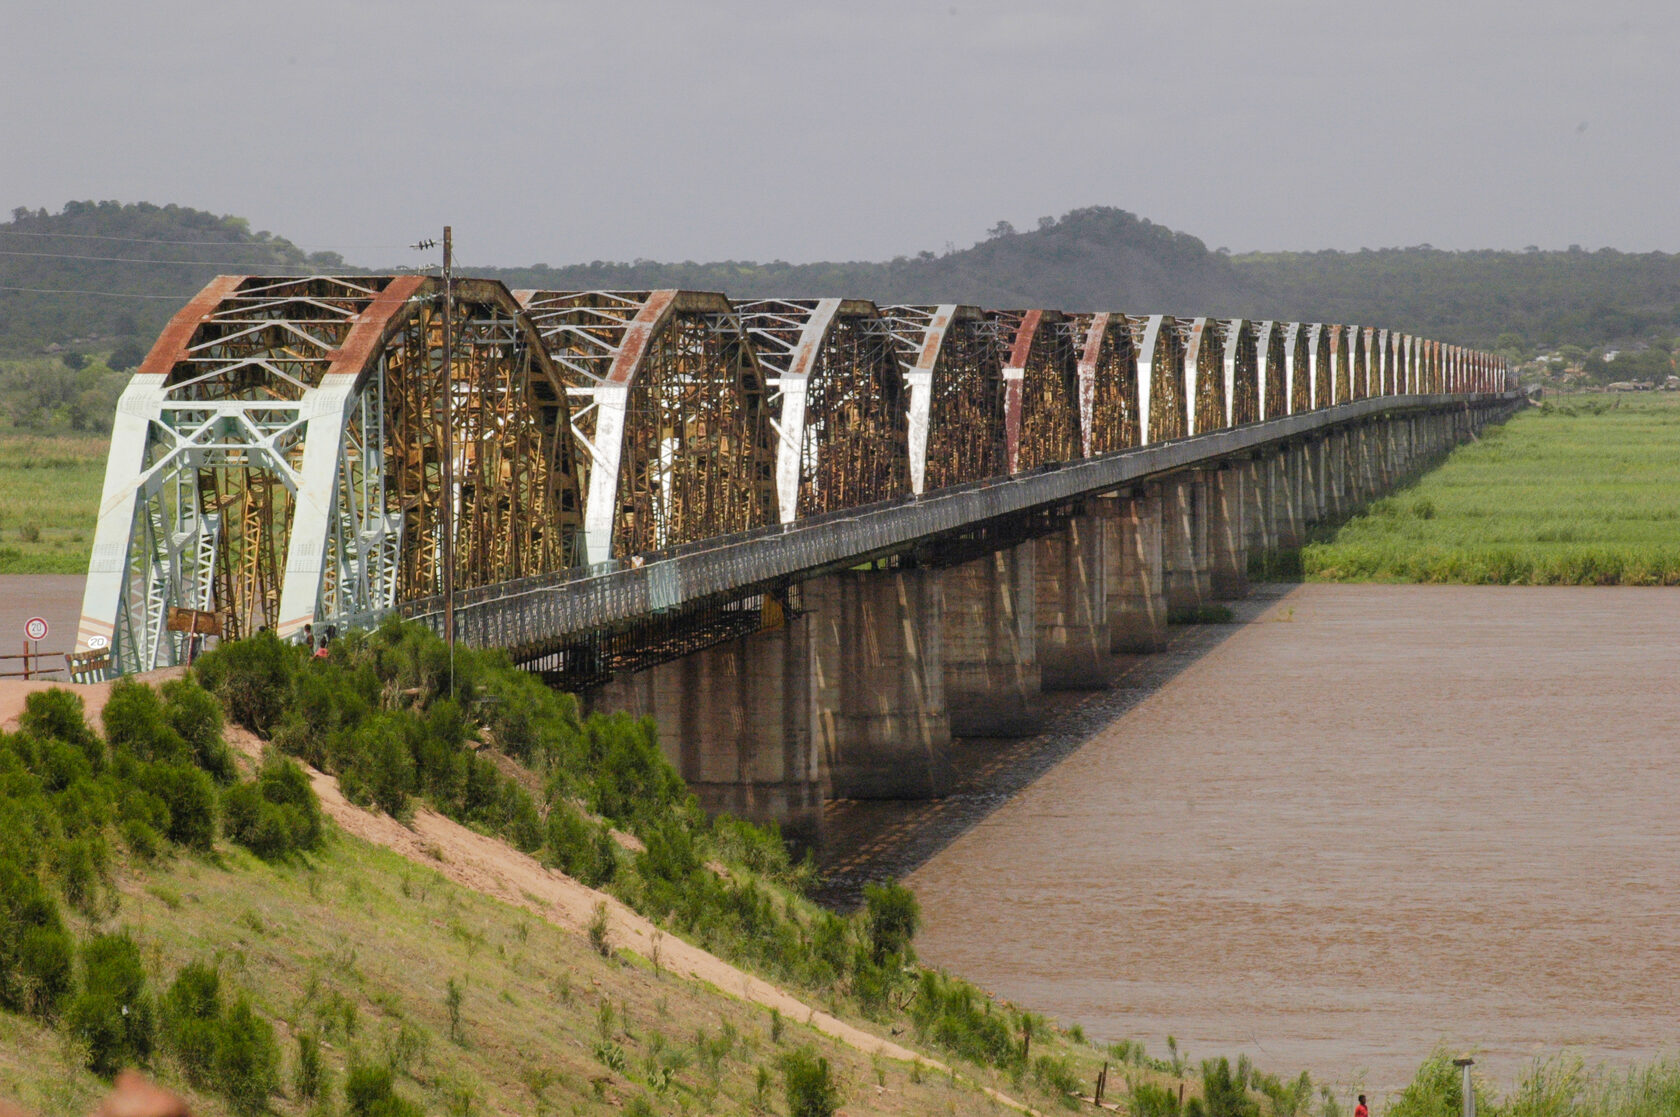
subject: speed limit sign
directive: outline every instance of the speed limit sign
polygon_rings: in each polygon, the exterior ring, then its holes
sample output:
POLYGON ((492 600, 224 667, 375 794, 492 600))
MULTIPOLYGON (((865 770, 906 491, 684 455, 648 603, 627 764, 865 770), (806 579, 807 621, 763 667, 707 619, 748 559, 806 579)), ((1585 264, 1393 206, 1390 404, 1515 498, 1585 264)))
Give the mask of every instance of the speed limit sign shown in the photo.
POLYGON ((45 639, 49 631, 47 622, 44 618, 37 616, 28 619, 24 627, 26 638, 36 641, 45 639))

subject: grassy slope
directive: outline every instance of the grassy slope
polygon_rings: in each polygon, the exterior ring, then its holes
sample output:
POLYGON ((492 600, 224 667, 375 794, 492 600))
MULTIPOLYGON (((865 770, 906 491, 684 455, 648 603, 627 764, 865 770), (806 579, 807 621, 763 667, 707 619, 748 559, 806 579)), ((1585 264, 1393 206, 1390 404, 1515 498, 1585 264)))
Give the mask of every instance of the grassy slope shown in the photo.
POLYGON ((1572 398, 1521 414, 1453 453, 1445 464, 1343 525, 1328 542, 1309 544, 1302 552, 1302 571, 1309 579, 1331 581, 1406 581, 1490 584, 1680 584, 1680 398, 1664 394, 1572 398))
MULTIPOLYGON (((769 1013, 715 988, 674 977, 626 950, 610 961, 595 954, 581 936, 460 886, 383 848, 336 831, 327 851, 305 863, 270 865, 225 844, 212 859, 182 856, 151 867, 130 867, 122 874, 120 910, 107 924, 132 928, 153 971, 169 973, 192 960, 218 960, 226 979, 251 991, 260 1013, 276 1021, 286 1050, 288 1091, 293 1030, 312 1030, 328 1039, 327 1059, 339 1084, 350 1049, 376 1057, 411 1049, 399 1091, 422 1102, 428 1112, 460 1112, 467 1096, 473 1113, 609 1113, 645 1094, 658 1113, 754 1113, 757 1067, 771 1069, 773 1108, 782 1110, 777 1054, 810 1042, 835 1065, 853 1113, 903 1114, 1004 1112, 969 1083, 861 1054, 789 1019, 775 1043, 769 1013), (728 1023, 741 1037, 714 1072, 694 1046, 698 1029, 716 1038, 728 1023), (461 1042, 451 1041, 444 997, 451 977, 464 987, 461 1042), (604 1041, 620 1045, 626 1060, 622 1072, 611 1072, 594 1053, 604 1041), (654 1067, 673 1066, 672 1084, 660 1095, 647 1084, 654 1067), (344 1005, 354 1008, 354 1032, 345 1034, 344 1005)), ((105 1086, 79 1067, 58 1033, 0 1013, 0 1093, 41 1114, 88 1112, 105 1086)), ((161 1080, 188 1095, 199 1114, 225 1113, 225 1101, 190 1092, 165 1062, 156 1069, 161 1080)), ((307 1105, 290 1097, 275 1100, 277 1113, 305 1113, 307 1105)), ((987 1073, 966 1067, 963 1074, 989 1081, 987 1073)))
POLYGON ((0 574, 40 573, 77 574, 86 572, 106 463, 108 439, 103 436, 71 434, 55 435, 0 427, 0 574), (25 537, 38 532, 34 542, 25 537))

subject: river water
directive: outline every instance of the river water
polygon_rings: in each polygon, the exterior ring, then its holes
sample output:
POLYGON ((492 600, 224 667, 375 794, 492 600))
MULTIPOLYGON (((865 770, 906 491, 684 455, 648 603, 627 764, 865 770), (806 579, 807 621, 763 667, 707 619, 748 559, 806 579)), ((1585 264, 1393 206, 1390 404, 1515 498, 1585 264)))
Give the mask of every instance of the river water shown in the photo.
POLYGON ((1404 1083, 1437 1042, 1476 1052, 1483 1068, 1508 1084, 1530 1057, 1567 1048, 1593 1059, 1646 1058, 1676 1049, 1680 1024, 1680 589, 1307 586, 1279 597, 973 825, 909 876, 925 913, 920 955, 1006 998, 1082 1026, 1095 1039, 1141 1038, 1159 1056, 1170 1033, 1191 1058, 1247 1054, 1263 1069, 1384 1094, 1404 1083))

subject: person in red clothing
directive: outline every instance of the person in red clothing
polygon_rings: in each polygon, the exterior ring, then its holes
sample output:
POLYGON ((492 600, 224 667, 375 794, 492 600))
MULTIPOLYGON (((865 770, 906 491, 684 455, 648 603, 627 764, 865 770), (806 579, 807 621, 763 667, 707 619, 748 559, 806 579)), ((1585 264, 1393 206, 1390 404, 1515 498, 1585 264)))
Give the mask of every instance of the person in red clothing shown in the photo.
POLYGON ((1366 1102, 1366 1096, 1361 1093, 1358 1097, 1358 1103, 1354 1111, 1354 1117, 1369 1117, 1369 1114, 1366 1102))

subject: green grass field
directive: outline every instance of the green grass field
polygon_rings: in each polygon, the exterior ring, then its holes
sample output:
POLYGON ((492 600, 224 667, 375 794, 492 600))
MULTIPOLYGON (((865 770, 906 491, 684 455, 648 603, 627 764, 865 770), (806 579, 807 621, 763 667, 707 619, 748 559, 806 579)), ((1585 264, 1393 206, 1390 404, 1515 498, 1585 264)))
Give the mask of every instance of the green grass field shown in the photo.
POLYGON ((1493 584, 1680 585, 1680 396, 1654 395, 1575 396, 1524 412, 1456 450, 1445 463, 1346 522, 1327 540, 1307 544, 1300 553, 1300 572, 1307 580, 1493 584))
POLYGON ((0 574, 73 574, 86 573, 106 464, 108 438, 102 435, 58 434, 24 431, 0 427, 0 574))

